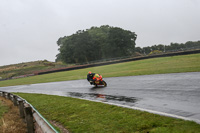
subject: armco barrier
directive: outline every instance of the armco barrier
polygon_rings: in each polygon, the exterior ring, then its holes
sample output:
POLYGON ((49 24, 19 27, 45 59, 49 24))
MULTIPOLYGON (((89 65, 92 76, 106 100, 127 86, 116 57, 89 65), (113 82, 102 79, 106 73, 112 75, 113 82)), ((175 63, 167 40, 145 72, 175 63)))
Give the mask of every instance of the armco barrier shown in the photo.
MULTIPOLYGON (((65 71, 75 70, 80 69, 92 67, 99 66, 108 65, 113 64, 126 62, 133 61, 148 59, 153 58, 165 57, 181 55, 193 54, 200 53, 200 49, 196 50, 186 51, 179 52, 181 51, 177 52, 173 52, 169 53, 162 54, 164 53, 160 54, 147 56, 129 57, 122 59, 115 59, 107 61, 92 63, 82 64, 84 65, 79 65, 68 67, 59 68, 55 69, 39 71, 35 72, 32 74, 23 75, 11 78, 12 79, 26 77, 30 76, 46 74, 51 73, 65 71)), ((0 81, 3 80, 10 80, 8 79, 1 79, 0 81)))
POLYGON ((36 133, 34 132, 41 133, 58 133, 44 117, 29 103, 24 99, 18 96, 11 93, 6 92, 2 91, 0 91, 0 96, 1 96, 8 99, 12 101, 15 106, 18 106, 21 118, 25 119, 25 121, 27 125, 27 132, 30 133, 36 133))
POLYGON ((200 49, 198 50, 185 51, 181 52, 173 52, 164 54, 152 55, 148 56, 136 57, 132 57, 118 60, 114 60, 103 62, 94 63, 90 64, 81 65, 69 67, 62 68, 50 70, 44 71, 42 71, 34 73, 35 75, 39 75, 51 73, 64 71, 68 71, 73 70, 86 68, 98 66, 107 65, 119 63, 125 62, 134 61, 140 60, 153 58, 164 57, 173 56, 182 55, 193 54, 200 53, 200 49))

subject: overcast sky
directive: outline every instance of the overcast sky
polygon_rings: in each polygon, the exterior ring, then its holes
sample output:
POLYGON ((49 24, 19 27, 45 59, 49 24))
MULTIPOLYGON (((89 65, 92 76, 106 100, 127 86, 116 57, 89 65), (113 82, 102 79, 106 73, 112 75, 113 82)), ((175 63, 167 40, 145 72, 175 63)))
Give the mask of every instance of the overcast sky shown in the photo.
POLYGON ((135 32, 138 36, 136 42, 136 46, 144 47, 145 46, 151 46, 157 44, 162 44, 169 45, 171 42, 184 43, 188 41, 196 41, 200 40, 200 0, 0 0, 0 66, 5 65, 26 62, 46 59, 50 61, 55 61, 55 57, 58 53, 58 48, 56 41, 61 37, 70 35, 79 30, 89 29, 93 26, 109 25, 111 26, 118 27, 135 32))

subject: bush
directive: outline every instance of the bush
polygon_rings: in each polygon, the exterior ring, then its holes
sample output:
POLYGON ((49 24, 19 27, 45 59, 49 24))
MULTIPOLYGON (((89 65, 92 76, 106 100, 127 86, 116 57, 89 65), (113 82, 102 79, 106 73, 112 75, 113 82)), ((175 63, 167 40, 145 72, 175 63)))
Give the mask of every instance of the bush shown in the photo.
POLYGON ((162 51, 156 50, 153 51, 148 54, 150 55, 154 55, 162 53, 162 51))

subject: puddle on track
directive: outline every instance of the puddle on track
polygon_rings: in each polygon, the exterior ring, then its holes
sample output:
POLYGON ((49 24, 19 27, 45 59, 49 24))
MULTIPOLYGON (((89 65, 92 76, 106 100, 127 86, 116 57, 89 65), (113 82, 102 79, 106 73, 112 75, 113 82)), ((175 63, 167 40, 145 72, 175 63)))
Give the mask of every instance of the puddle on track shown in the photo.
POLYGON ((139 99, 140 98, 133 97, 119 96, 109 95, 94 93, 84 93, 72 92, 68 92, 68 94, 70 97, 74 97, 86 99, 93 100, 97 100, 105 102, 109 102, 116 103, 124 104, 128 105, 127 104, 132 106, 136 104, 136 103, 139 99))

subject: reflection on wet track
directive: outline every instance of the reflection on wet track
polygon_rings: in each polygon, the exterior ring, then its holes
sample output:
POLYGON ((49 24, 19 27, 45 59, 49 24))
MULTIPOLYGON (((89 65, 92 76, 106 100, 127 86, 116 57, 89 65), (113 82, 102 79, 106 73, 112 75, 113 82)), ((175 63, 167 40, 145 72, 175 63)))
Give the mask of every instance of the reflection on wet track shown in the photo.
POLYGON ((5 87, 0 87, 0 90, 10 92, 38 93, 45 94, 82 98, 90 100, 96 100, 104 102, 110 104, 116 104, 133 108, 137 108, 155 111, 159 112, 166 113, 188 118, 196 121, 196 120, 200 121, 200 72, 193 72, 189 73, 181 73, 149 75, 138 76, 122 77, 104 78, 108 85, 107 87, 98 87, 96 88, 88 83, 86 79, 82 80, 78 80, 57 82, 46 83, 26 85, 15 86, 5 87))
POLYGON ((108 102, 115 101, 118 103, 120 102, 121 103, 132 103, 134 106, 134 102, 135 103, 140 99, 138 99, 134 97, 118 96, 111 95, 107 95, 95 93, 84 93, 72 92, 68 92, 69 96, 74 97, 88 99, 95 100, 99 100, 108 102))

